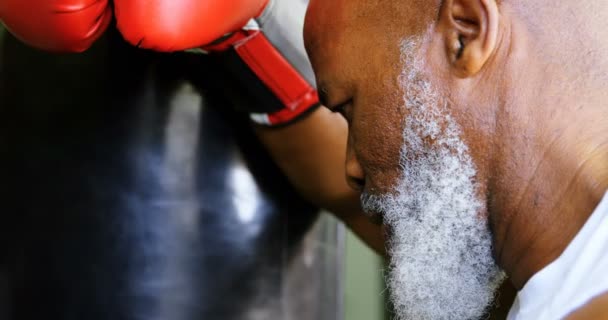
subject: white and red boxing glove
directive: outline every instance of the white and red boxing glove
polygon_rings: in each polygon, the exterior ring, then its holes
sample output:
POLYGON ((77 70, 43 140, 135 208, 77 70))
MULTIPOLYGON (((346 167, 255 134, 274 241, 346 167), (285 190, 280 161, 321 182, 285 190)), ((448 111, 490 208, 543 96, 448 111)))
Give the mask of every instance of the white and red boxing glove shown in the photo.
POLYGON ((225 61, 229 70, 254 90, 266 89, 268 94, 260 93, 255 96, 266 98, 251 104, 250 114, 253 121, 260 124, 275 126, 292 122, 318 106, 318 98, 314 85, 314 78, 304 50, 301 36, 306 3, 300 0, 114 0, 113 4, 107 0, 0 0, 0 19, 12 33, 26 43, 43 50, 66 52, 81 52, 90 47, 103 33, 115 14, 118 29, 127 41, 138 47, 160 51, 178 51, 202 47, 201 52, 217 52, 228 57, 225 61))
POLYGON ((302 0, 159 0, 115 0, 115 12, 118 28, 127 41, 140 47, 160 51, 174 51, 197 48, 200 53, 216 53, 222 56, 228 72, 243 83, 241 87, 253 92, 249 94, 257 100, 241 109, 246 109, 255 123, 268 126, 278 126, 287 124, 301 118, 320 105, 314 82, 314 76, 303 45, 302 33, 307 2, 302 0))

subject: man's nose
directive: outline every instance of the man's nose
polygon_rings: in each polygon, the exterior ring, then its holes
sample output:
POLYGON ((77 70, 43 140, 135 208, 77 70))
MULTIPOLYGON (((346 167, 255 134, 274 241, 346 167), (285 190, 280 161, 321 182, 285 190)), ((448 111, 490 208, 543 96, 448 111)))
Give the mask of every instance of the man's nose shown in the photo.
POLYGON ((350 187, 358 192, 362 191, 365 185, 365 174, 359 162, 353 149, 349 144, 347 149, 345 171, 346 169, 346 178, 348 183, 350 187))

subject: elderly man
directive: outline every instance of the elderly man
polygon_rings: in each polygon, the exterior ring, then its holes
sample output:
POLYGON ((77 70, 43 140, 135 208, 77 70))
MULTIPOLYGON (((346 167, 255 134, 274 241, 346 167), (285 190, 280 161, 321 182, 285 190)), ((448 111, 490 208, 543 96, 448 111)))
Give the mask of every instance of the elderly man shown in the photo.
POLYGON ((364 210, 384 222, 390 233, 391 272, 389 282, 399 319, 476 319, 484 312, 505 275, 520 292, 510 312, 509 319, 596 319, 608 317, 608 184, 608 110, 606 106, 608 73, 608 7, 604 1, 572 2, 504 0, 435 0, 378 1, 312 0, 308 9, 304 36, 324 104, 348 119, 349 131, 346 172, 351 187, 361 191, 364 210))

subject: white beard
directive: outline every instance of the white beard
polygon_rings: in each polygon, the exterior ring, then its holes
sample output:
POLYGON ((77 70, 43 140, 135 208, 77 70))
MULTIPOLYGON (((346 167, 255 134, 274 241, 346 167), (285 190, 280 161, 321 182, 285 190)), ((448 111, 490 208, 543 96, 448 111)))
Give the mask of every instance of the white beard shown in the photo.
POLYGON ((400 155, 401 178, 393 191, 383 195, 362 195, 363 209, 382 213, 386 224, 392 232, 388 247, 391 258, 389 275, 387 280, 397 319, 425 320, 458 319, 479 319, 493 300, 496 290, 504 279, 504 274, 496 264, 492 254, 492 238, 486 216, 486 207, 476 194, 475 169, 466 144, 462 141, 460 127, 449 114, 443 98, 434 88, 422 68, 424 60, 420 59, 420 39, 406 39, 401 46, 403 69, 399 80, 402 88, 406 116, 403 134, 404 143, 400 155))

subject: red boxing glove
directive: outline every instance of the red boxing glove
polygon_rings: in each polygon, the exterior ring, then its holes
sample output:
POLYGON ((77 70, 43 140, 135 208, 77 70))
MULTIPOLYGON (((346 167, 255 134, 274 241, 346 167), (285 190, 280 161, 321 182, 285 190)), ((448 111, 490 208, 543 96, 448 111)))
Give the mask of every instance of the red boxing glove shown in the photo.
POLYGON ((107 0, 0 0, 0 18, 10 32, 24 42, 32 46, 43 50, 65 52, 81 52, 87 49, 101 36, 108 26, 112 17, 111 9, 107 0))
POLYGON ((268 0, 115 0, 115 13, 117 20, 117 26, 125 39, 132 44, 144 48, 160 51, 178 51, 195 48, 211 43, 226 34, 240 29, 252 18, 258 16, 264 9, 268 0))
MULTIPOLYGON (((248 20, 262 12, 268 0, 116 0, 114 4, 118 28, 125 39, 134 45, 159 51, 176 51, 193 48, 212 42, 225 34, 239 29, 246 24, 248 20)), ((71 52, 82 52, 89 48, 106 30, 112 18, 112 10, 109 0, 0 0, 0 18, 10 32, 24 42, 34 47, 48 51, 71 52)))
MULTIPOLYGON (((299 0, 114 0, 114 9, 119 30, 127 41, 139 47, 161 51, 177 51, 196 48, 217 52, 226 57, 226 66, 256 97, 256 103, 252 103, 248 110, 254 122, 271 126, 284 125, 300 118, 319 105, 312 71, 303 47, 302 32, 303 19, 306 9, 306 3, 299 0)), ((23 41, 35 47, 49 51, 80 52, 89 48, 104 32, 112 18, 112 10, 109 0, 0 0, 0 18, 10 31, 23 41)))
POLYGON ((252 120, 259 124, 270 126, 283 125, 297 120, 319 105, 317 93, 314 87, 314 76, 304 50, 302 37, 303 19, 306 9, 306 2, 297 0, 114 0, 118 28, 127 41, 137 46, 158 51, 178 51, 188 49, 201 48, 206 52, 216 52, 225 57, 226 68, 249 90, 256 99, 248 108, 252 120))

